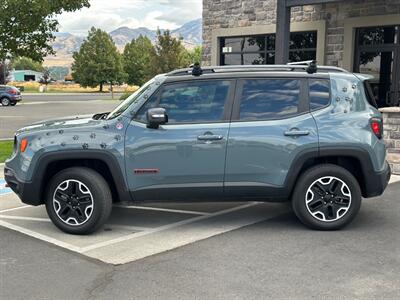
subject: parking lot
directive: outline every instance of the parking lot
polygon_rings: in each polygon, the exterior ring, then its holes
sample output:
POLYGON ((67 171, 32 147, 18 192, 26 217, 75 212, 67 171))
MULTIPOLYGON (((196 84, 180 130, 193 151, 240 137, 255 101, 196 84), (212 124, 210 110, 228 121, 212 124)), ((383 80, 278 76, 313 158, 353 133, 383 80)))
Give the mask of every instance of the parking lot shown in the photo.
POLYGON ((87 114, 92 114, 110 111, 121 102, 117 100, 111 100, 109 96, 78 94, 55 95, 47 94, 48 95, 23 96, 22 102, 13 107, 4 107, 0 106, 0 139, 12 138, 16 130, 24 126, 43 120, 68 116, 73 116, 87 114))
POLYGON ((131 203, 114 205, 112 213, 108 223, 100 232, 87 236, 77 236, 65 234, 59 231, 49 220, 44 206, 34 207, 23 205, 11 191, 12 190, 4 188, 4 181, 0 181, 3 187, 0 191, 2 198, 0 202, 0 225, 41 240, 101 261, 112 264, 122 264, 130 262, 204 239, 278 216, 289 211, 288 204, 259 203, 255 202, 245 203, 148 203, 140 205, 135 205, 131 203))
POLYGON ((48 219, 44 207, 32 207, 23 205, 11 191, 4 187, 4 181, 0 181, 0 247, 1 251, 0 266, 0 299, 15 299, 71 299, 109 299, 112 295, 124 298, 153 299, 157 298, 168 299, 205 298, 220 299, 251 299, 267 297, 278 299, 285 299, 293 297, 305 299, 314 298, 336 299, 339 293, 343 299, 397 299, 400 294, 400 208, 400 183, 397 177, 393 177, 393 182, 382 197, 364 200, 359 216, 348 228, 335 232, 317 232, 305 228, 297 221, 288 204, 259 203, 156 203, 115 205, 110 220, 102 230, 90 236, 75 236, 62 233, 48 219))

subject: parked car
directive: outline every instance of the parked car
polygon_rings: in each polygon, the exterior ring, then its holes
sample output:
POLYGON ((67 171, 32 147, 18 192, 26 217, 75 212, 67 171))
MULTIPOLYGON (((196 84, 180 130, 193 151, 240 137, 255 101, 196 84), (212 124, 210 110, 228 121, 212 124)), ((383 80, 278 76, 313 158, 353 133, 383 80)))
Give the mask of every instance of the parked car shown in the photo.
POLYGON ((4 85, 0 85, 0 102, 2 106, 14 106, 23 99, 22 98, 20 91, 15 87, 4 85))
POLYGON ((342 69, 308 65, 209 67, 202 69, 198 66, 156 76, 111 112, 90 116, 53 120, 35 124, 21 129, 15 134, 15 148, 11 158, 5 163, 5 178, 9 186, 17 193, 24 203, 35 205, 45 204, 50 218, 59 229, 72 234, 89 234, 105 223, 110 214, 113 202, 128 201, 291 201, 295 213, 304 224, 317 230, 337 230, 350 223, 359 211, 362 197, 367 198, 383 194, 390 177, 390 168, 386 160, 386 150, 382 138, 383 126, 382 117, 368 91, 368 77, 350 73, 342 69))

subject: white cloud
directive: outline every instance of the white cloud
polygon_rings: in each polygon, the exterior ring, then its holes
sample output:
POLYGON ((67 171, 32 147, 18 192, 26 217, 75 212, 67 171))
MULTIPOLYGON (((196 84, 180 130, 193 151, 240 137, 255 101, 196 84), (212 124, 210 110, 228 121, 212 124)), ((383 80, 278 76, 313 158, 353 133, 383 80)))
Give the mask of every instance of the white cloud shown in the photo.
POLYGON ((161 28, 170 29, 174 29, 186 22, 201 17, 202 7, 202 0, 105 0, 91 0, 91 8, 85 8, 79 11, 61 14, 58 18, 61 32, 68 32, 80 35, 86 35, 88 30, 93 26, 100 28, 107 31, 111 31, 122 26, 127 26, 132 28, 141 27, 147 27, 151 29, 161 28))

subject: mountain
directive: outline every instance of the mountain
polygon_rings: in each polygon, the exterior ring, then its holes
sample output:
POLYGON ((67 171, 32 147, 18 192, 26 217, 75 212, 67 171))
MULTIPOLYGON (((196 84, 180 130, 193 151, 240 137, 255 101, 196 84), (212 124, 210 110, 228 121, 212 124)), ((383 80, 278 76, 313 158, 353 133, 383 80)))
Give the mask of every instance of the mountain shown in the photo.
MULTIPOLYGON (((70 66, 73 60, 72 55, 74 52, 79 50, 81 45, 85 38, 86 37, 78 36, 65 32, 55 33, 55 40, 52 44, 53 48, 56 52, 56 56, 50 56, 45 59, 45 65, 50 66, 70 66)), ((181 38, 183 43, 186 48, 191 49, 202 44, 202 19, 197 19, 184 24, 180 27, 171 31, 172 37, 181 38)), ((133 39, 135 39, 141 35, 146 36, 154 43, 156 39, 156 30, 152 30, 145 27, 141 27, 133 29, 128 27, 121 27, 109 32, 119 50, 122 51, 125 45, 133 39)))
POLYGON ((156 37, 156 31, 154 31, 144 27, 140 27, 135 29, 127 28, 129 27, 122 27, 110 32, 110 34, 116 45, 123 48, 126 44, 137 38, 141 35, 143 36, 147 36, 150 40, 154 41, 156 37))
POLYGON ((202 44, 202 19, 197 19, 184 24, 180 28, 176 29, 171 32, 174 36, 178 37, 182 37, 185 42, 190 43, 196 46, 202 44))

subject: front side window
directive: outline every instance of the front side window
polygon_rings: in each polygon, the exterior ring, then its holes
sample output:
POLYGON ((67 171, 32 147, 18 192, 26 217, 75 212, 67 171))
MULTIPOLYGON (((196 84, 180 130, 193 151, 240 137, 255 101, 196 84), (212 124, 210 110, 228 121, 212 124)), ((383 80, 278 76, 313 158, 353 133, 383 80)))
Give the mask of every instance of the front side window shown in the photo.
POLYGON ((269 120, 286 118, 298 114, 298 110, 300 99, 300 80, 294 79, 251 79, 243 81, 242 93, 240 99, 240 115, 239 119, 242 121, 269 120))
POLYGON ((142 95, 143 95, 148 91, 151 89, 153 82, 154 84, 154 79, 151 79, 151 80, 144 84, 143 86, 130 96, 113 110, 107 117, 107 119, 111 119, 115 118, 119 116, 132 105, 137 102, 138 102, 142 95))
POLYGON ((218 122, 224 120, 224 111, 225 105, 229 97, 231 85, 231 81, 227 80, 214 80, 212 81, 199 81, 186 83, 170 84, 166 84, 159 93, 151 97, 141 109, 136 117, 137 120, 145 122, 147 109, 158 107, 165 108, 168 116, 168 124, 187 123, 218 122))
POLYGON ((330 103, 330 81, 325 79, 310 79, 309 82, 309 96, 310 110, 316 110, 322 108, 326 106, 330 103))

